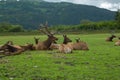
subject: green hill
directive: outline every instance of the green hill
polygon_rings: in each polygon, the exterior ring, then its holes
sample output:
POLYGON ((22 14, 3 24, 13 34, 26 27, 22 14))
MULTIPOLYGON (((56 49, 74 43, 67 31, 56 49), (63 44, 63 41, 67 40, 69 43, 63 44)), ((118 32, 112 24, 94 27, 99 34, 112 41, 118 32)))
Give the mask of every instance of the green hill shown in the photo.
POLYGON ((115 12, 110 11, 105 9, 99 8, 92 6, 76 4, 69 3, 63 2, 59 3, 55 3, 42 1, 37 1, 39 0, 33 1, 29 0, 25 1, 14 1, 14 0, 9 1, 11 0, 7 1, 0 1, 0 22, 8 22, 14 24, 19 24, 24 26, 24 28, 29 29, 33 29, 37 28, 40 23, 45 23, 43 22, 48 21, 50 25, 61 25, 59 24, 70 25, 79 24, 81 20, 85 20, 98 21, 109 20, 113 20, 115 12))

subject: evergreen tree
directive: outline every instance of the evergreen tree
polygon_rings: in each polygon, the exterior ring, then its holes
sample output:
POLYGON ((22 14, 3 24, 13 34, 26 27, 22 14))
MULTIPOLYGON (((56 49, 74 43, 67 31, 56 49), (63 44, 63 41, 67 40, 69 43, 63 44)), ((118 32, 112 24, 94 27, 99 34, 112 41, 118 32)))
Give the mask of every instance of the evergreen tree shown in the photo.
POLYGON ((117 23, 117 24, 120 28, 120 9, 118 9, 118 11, 116 13, 115 19, 117 23))

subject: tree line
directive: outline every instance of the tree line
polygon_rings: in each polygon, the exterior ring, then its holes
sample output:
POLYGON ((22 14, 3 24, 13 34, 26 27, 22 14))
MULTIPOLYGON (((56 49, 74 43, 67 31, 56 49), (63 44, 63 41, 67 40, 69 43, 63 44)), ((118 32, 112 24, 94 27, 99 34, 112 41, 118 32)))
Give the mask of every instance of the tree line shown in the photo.
POLYGON ((115 20, 109 21, 105 21, 93 22, 89 20, 84 20, 80 21, 81 23, 77 25, 61 25, 50 27, 53 29, 57 31, 74 31, 72 32, 77 31, 81 31, 79 30, 83 31, 81 30, 86 31, 92 31, 99 30, 103 31, 108 30, 119 30, 120 28, 120 11, 119 9, 116 13, 115 18, 115 20))
MULTIPOLYGON (((59 25, 50 27, 51 29, 57 31, 57 32, 62 31, 60 32, 65 31, 65 32, 68 31, 68 32, 73 31, 74 32, 82 30, 80 31, 94 31, 99 30, 103 31, 108 30, 120 30, 120 11, 119 9, 116 13, 115 18, 115 20, 111 21, 107 21, 93 22, 89 20, 84 20, 80 21, 81 23, 77 25, 59 25)), ((22 25, 17 24, 15 25, 9 23, 3 22, 1 23, 0 24, 0 32, 23 32, 27 31, 25 32, 30 31, 36 31, 34 30, 25 30, 22 25)))
POLYGON ((1 22, 3 23, 0 23, 0 32, 22 32, 26 30, 24 29, 23 26, 17 24, 15 25, 5 22, 1 22))

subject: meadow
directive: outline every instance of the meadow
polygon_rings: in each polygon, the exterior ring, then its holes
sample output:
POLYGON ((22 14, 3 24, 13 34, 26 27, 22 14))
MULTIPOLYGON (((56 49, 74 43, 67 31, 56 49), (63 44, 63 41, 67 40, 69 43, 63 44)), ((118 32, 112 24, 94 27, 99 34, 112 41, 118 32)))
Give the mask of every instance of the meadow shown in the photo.
MULTIPOLYGON (((120 46, 114 46, 114 44, 117 39, 114 39, 114 42, 107 42, 105 41, 106 37, 110 36, 110 34, 80 34, 76 35, 68 35, 69 38, 72 39, 73 42, 75 42, 75 38, 79 38, 78 37, 83 41, 87 42, 88 45, 90 50, 89 51, 85 51, 77 50, 70 54, 65 54, 57 53, 57 50, 47 51, 27 51, 19 55, 12 56, 8 56, 1 58, 0 59, 0 80, 120 80, 120 46)), ((14 44, 22 44, 22 45, 26 43, 34 43, 34 37, 40 37, 40 39, 41 41, 46 39, 47 37, 48 36, 38 35, 25 35, 27 36, 22 35, 18 35, 16 36, 0 36, 0 44, 4 44, 6 41, 10 40, 14 42, 14 44)), ((62 35, 57 35, 55 36, 59 38, 58 43, 62 43, 63 39, 62 35)), ((115 34, 118 36, 120 36, 120 34, 115 34)))

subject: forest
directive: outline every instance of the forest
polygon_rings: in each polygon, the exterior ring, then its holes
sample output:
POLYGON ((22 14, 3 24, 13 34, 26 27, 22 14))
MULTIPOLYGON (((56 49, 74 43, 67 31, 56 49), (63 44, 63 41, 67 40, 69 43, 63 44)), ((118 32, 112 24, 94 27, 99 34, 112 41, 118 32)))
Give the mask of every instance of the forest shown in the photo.
POLYGON ((5 1, 0 1, 0 23, 3 22, 5 22, 13 24, 17 24, 23 26, 23 28, 28 29, 37 29, 39 24, 43 23, 47 21, 49 21, 48 22, 50 26, 65 25, 77 25, 81 23, 81 21, 86 20, 88 20, 94 22, 105 21, 109 21, 114 20, 114 18, 115 12, 93 6, 77 4, 69 3, 66 2, 56 3, 41 1, 38 2, 37 0, 36 1, 30 0, 22 0, 18 1, 12 0, 9 0, 5 1))
MULTIPOLYGON (((58 32, 58 31, 61 32, 67 31, 68 32, 72 31, 72 32, 87 31, 97 31, 97 30, 101 31, 105 31, 118 30, 120 29, 120 10, 118 10, 115 15, 114 18, 114 20, 109 21, 105 21, 93 22, 89 20, 82 20, 80 24, 76 25, 59 25, 53 26, 55 25, 51 26, 50 27, 50 28, 58 32)), ((0 32, 23 32, 24 30, 24 32, 29 30, 30 31, 36 31, 34 30, 25 29, 22 25, 15 25, 8 23, 2 22, 4 23, 0 23, 0 32)), ((39 28, 38 26, 37 30, 39 28)))

